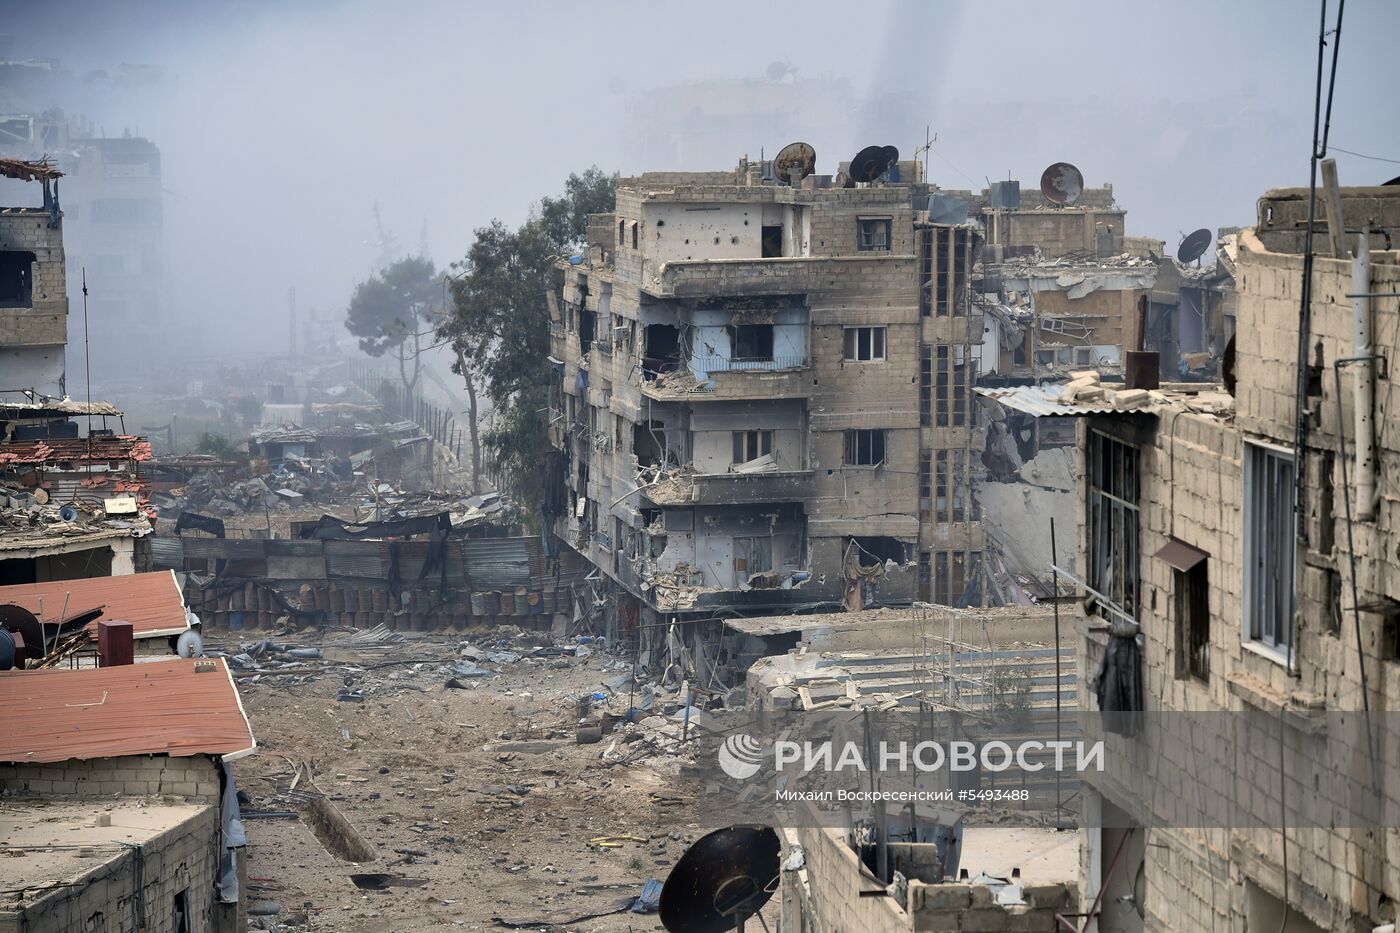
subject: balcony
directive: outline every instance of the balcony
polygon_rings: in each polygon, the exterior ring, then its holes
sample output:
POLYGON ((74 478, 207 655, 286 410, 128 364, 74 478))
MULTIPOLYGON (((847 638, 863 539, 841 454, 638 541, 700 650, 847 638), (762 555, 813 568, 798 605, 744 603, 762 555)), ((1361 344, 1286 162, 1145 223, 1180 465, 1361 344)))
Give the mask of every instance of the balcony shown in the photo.
POLYGON ((747 473, 738 472, 709 474, 678 473, 658 484, 643 487, 643 495, 652 506, 713 505, 717 506, 809 501, 815 497, 815 473, 811 470, 796 470, 747 473))
POLYGON ((808 362, 804 359, 794 362, 798 368, 778 368, 778 361, 711 361, 705 365, 724 364, 732 368, 701 370, 707 373, 708 379, 701 379, 689 368, 654 374, 654 378, 645 378, 641 387, 643 395, 658 401, 720 401, 729 400, 803 398, 810 392, 810 381, 807 377, 808 362))
POLYGON ((743 296, 798 294, 819 291, 841 291, 876 284, 874 277, 886 269, 892 260, 914 261, 914 256, 882 253, 844 257, 785 257, 697 260, 672 260, 658 265, 648 262, 644 265, 642 289, 647 293, 662 298, 702 297, 718 295, 743 296))

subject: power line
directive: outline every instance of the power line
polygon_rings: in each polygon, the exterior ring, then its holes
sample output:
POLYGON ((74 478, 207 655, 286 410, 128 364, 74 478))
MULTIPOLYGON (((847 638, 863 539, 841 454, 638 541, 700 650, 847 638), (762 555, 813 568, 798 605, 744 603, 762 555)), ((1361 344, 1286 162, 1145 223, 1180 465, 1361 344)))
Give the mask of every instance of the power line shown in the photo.
POLYGON ((1330 145, 1329 150, 1343 153, 1365 159, 1394 164, 1400 164, 1400 159, 1395 159, 1365 154, 1342 148, 1334 145, 1330 145))

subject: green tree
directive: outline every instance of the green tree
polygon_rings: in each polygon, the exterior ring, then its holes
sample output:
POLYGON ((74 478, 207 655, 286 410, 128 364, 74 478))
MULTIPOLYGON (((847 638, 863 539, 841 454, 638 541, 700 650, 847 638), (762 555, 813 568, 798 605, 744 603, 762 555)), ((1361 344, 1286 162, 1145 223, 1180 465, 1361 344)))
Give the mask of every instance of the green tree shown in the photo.
POLYGON ((614 207, 617 176, 603 173, 596 166, 567 178, 562 197, 544 197, 517 230, 497 221, 475 231, 475 239, 463 260, 455 264, 451 285, 452 306, 438 328, 438 337, 451 343, 458 360, 453 369, 466 380, 472 408, 469 426, 472 435, 474 468, 480 457, 475 415, 476 388, 482 385, 495 410, 484 440, 508 493, 530 515, 542 497, 543 479, 540 469, 548 446, 546 413, 550 381, 548 292, 558 285, 555 261, 584 244, 588 214, 610 212, 614 207))
POLYGON ((241 459, 241 455, 236 446, 226 436, 206 432, 201 434, 195 449, 197 453, 210 455, 221 461, 228 461, 241 459))
POLYGON ((370 356, 379 357, 390 353, 397 358, 405 398, 412 398, 421 373, 421 355, 426 348, 422 340, 432 334, 439 310, 440 287, 432 261, 422 257, 408 257, 394 262, 372 277, 356 286, 347 311, 346 328, 358 338, 361 350, 370 356))

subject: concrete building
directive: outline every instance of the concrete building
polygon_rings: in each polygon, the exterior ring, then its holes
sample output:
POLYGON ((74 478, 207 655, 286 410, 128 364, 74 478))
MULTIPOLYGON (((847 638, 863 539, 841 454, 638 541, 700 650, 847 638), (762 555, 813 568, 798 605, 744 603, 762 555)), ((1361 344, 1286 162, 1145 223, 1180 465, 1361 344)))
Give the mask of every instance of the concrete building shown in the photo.
POLYGON ((66 393, 65 347, 67 338, 67 300, 62 218, 54 187, 63 173, 49 163, 0 159, 0 177, 42 185, 42 205, 33 204, 0 208, 0 371, 4 390, 27 390, 33 395, 61 397, 66 393))
POLYGON ((618 610, 627 618, 679 613, 698 619, 725 611, 906 604, 917 598, 958 601, 975 575, 983 539, 970 489, 973 453, 982 449, 971 398, 981 326, 967 288, 979 239, 972 224, 931 225, 918 162, 901 162, 883 181, 844 189, 816 176, 795 187, 775 181, 767 165, 744 161, 732 172, 647 174, 618 183, 616 213, 591 218, 588 254, 563 264, 550 340, 556 373, 551 424, 557 482, 547 512, 557 536, 597 566, 621 595, 618 610))
MULTIPOLYGON (((1146 713, 1222 712, 1249 726, 1240 743, 1202 741, 1190 767, 1217 766, 1237 784, 1210 789, 1236 810, 1232 828, 1177 820, 1174 813, 1206 789, 1161 777, 1171 738, 1163 728, 1114 738, 1105 773, 1086 775, 1082 900, 1099 905, 1099 930, 1367 930, 1394 923, 1400 894, 1400 833, 1395 826, 1394 711, 1400 704, 1400 483, 1400 442, 1395 431, 1400 391, 1393 355, 1400 329, 1395 293, 1400 292, 1400 188, 1341 188, 1341 220, 1329 217, 1321 192, 1316 216, 1337 229, 1335 246, 1319 231, 1311 278, 1311 326, 1299 445, 1298 349, 1308 191, 1272 190, 1259 199, 1258 224, 1238 236, 1234 405, 1212 405, 1156 392, 1158 403, 1130 412, 1084 413, 1079 429, 1081 529, 1078 562, 1092 608, 1080 617, 1081 686, 1112 671, 1140 676, 1146 713), (1380 732, 1387 764, 1370 771, 1365 743, 1347 743, 1329 723, 1361 710, 1380 732), (1328 821, 1280 826, 1280 813, 1312 802, 1333 808, 1328 821), (1381 800, 1389 817, 1358 823, 1351 808, 1372 798, 1381 800), (1144 796, 1134 791, 1140 773, 1154 774, 1170 792, 1144 796), (1365 264, 1350 259, 1364 229, 1371 230, 1365 264)), ((1095 706, 1088 687, 1081 687, 1081 705, 1095 706)))
POLYGON ((65 268, 70 291, 79 298, 85 273, 89 291, 88 323, 92 368, 100 377, 151 356, 150 333, 168 331, 179 339, 189 332, 190 324, 167 319, 161 158, 159 148, 148 139, 127 134, 111 138, 96 135, 90 125, 59 110, 0 114, 0 156, 31 160, 48 157, 63 174, 63 223, 67 249, 65 268))
POLYGON ((256 744, 225 661, 196 658, 72 670, 0 672, 0 710, 24 710, 24 716, 9 716, 0 740, 0 835, 7 850, 5 891, 0 896, 0 932, 61 933, 74 930, 239 931, 247 928, 239 891, 247 872, 238 850, 245 844, 229 762, 253 752, 256 744))

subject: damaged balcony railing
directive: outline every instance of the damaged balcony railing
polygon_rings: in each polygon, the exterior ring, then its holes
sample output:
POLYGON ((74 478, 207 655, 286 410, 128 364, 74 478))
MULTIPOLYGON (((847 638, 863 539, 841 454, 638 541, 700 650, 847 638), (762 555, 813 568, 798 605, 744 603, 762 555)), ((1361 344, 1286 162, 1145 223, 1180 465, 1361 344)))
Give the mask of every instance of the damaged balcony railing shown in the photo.
POLYGON ((806 354, 793 354, 749 358, 712 355, 694 357, 691 369, 703 372, 753 371, 758 372, 801 369, 808 365, 806 354))

